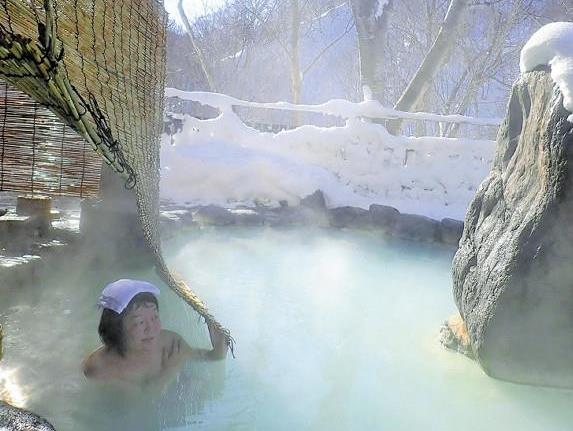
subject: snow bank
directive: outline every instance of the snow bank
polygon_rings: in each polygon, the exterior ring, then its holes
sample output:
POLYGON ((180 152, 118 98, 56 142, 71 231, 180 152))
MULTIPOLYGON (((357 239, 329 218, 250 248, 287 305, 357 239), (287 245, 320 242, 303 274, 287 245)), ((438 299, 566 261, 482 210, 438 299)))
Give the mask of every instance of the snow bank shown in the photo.
MULTIPOLYGON (((532 36, 522 49, 520 59, 520 69, 522 73, 533 70, 536 66, 547 65, 551 67, 551 76, 560 89, 563 95, 563 105, 569 112, 573 113, 573 23, 569 22, 556 22, 545 25, 532 35, 532 36)), ((573 122, 573 114, 568 117, 569 122, 573 122)))
MULTIPOLYGON (((294 206, 303 197, 319 189, 324 192, 329 207, 349 205, 366 208, 373 203, 391 205, 404 212, 421 214, 436 218, 447 217, 463 219, 467 205, 473 196, 477 187, 488 172, 494 152, 495 142, 483 140, 397 137, 389 134, 383 126, 352 117, 347 121, 345 126, 324 128, 308 125, 276 134, 259 132, 245 125, 232 110, 228 96, 203 93, 197 98, 221 110, 220 117, 208 120, 201 120, 185 115, 183 130, 172 137, 164 136, 162 144, 161 198, 189 205, 215 204, 224 206, 249 205, 261 200, 273 205, 284 199, 294 206)), ((335 112, 355 115, 357 107, 346 101, 331 101, 320 108, 331 113, 335 112)), ((280 102, 281 107, 289 105, 280 102)))

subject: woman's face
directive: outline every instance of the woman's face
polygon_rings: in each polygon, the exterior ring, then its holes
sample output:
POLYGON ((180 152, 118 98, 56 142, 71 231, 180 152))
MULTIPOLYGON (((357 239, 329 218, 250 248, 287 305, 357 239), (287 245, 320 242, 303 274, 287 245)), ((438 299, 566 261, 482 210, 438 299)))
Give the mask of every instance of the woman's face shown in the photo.
POLYGON ((126 339, 126 347, 128 351, 151 351, 156 346, 159 339, 159 335, 161 330, 161 325, 158 310, 155 304, 151 303, 145 303, 136 306, 127 313, 123 321, 124 331, 126 339))

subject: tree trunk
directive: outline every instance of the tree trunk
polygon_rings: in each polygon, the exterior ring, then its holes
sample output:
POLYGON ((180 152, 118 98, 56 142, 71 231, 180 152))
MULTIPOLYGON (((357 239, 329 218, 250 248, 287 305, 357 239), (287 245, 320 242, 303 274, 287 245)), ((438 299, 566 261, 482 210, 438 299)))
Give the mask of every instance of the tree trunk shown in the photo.
MULTIPOLYGON (((451 0, 449 7, 439 32, 432 46, 426 55, 422 63, 399 99, 394 108, 401 111, 409 111, 413 109, 432 84, 433 80, 437 73, 448 60, 455 44, 457 30, 463 21, 464 12, 466 12, 469 0, 451 0)), ((395 135, 401 131, 402 120, 400 119, 389 122, 388 130, 395 135)))
MULTIPOLYGON (((292 103, 296 104, 300 103, 300 98, 302 86, 302 79, 300 65, 300 34, 301 14, 299 0, 290 0, 291 12, 291 23, 290 46, 290 63, 291 89, 292 103)), ((292 127, 297 127, 300 123, 300 113, 294 110, 292 118, 292 127)))
POLYGON ((383 77, 384 65, 384 51, 388 27, 389 17, 391 13, 393 5, 393 0, 389 0, 383 8, 382 15, 376 16, 380 0, 351 0, 351 6, 357 31, 359 47, 360 71, 361 84, 363 88, 366 86, 370 88, 373 98, 383 103, 384 91, 384 81, 383 77))
POLYGON ((195 39, 193 33, 191 26, 189 22, 186 14, 183 7, 183 0, 178 0, 178 11, 183 23, 185 27, 191 44, 196 55, 198 59, 204 76, 204 80, 208 87, 208 91, 214 92, 216 91, 214 83, 208 67, 202 52, 195 39))

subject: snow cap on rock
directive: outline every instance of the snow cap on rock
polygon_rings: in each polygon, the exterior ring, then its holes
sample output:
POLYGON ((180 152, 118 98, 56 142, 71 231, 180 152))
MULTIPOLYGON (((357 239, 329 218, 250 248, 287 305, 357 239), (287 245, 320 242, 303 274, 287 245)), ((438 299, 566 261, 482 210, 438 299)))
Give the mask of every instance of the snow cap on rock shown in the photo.
POLYGON ((563 104, 565 109, 572 113, 568 118, 569 122, 573 122, 573 22, 553 22, 542 27, 536 32, 532 36, 522 49, 520 57, 520 69, 522 73, 528 72, 539 66, 545 65, 550 66, 552 79, 559 87, 563 95, 563 104))

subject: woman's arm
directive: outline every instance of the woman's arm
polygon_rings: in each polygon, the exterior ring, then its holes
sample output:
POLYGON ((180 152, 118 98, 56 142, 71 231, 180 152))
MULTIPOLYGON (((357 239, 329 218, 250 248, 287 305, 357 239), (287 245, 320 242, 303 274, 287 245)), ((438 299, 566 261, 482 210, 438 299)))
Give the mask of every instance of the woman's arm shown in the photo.
POLYGON ((163 389, 176 377, 181 370, 183 366, 188 360, 201 361, 210 361, 221 360, 226 357, 227 349, 227 343, 225 335, 208 324, 211 341, 214 348, 210 350, 190 347, 186 341, 177 333, 170 331, 164 331, 168 337, 165 344, 162 348, 162 357, 161 370, 160 374, 145 382, 145 387, 149 388, 153 387, 163 389))
POLYGON ((180 368, 182 364, 188 360, 204 361, 221 360, 225 358, 228 350, 227 342, 225 334, 215 328, 210 323, 208 325, 211 343, 213 347, 211 350, 198 348, 193 348, 177 333, 170 331, 164 331, 168 336, 167 341, 162 349, 162 369, 180 368))
POLYGON ((211 343, 213 347, 211 350, 198 348, 191 348, 178 334, 174 334, 177 339, 177 343, 176 350, 181 351, 185 358, 189 360, 204 361, 212 361, 225 359, 228 350, 227 341, 225 335, 210 324, 208 326, 211 343))
POLYGON ((210 324, 208 324, 210 338, 213 348, 212 350, 208 352, 209 358, 211 360, 220 360, 225 359, 227 354, 228 348, 227 338, 224 333, 218 330, 210 324))

